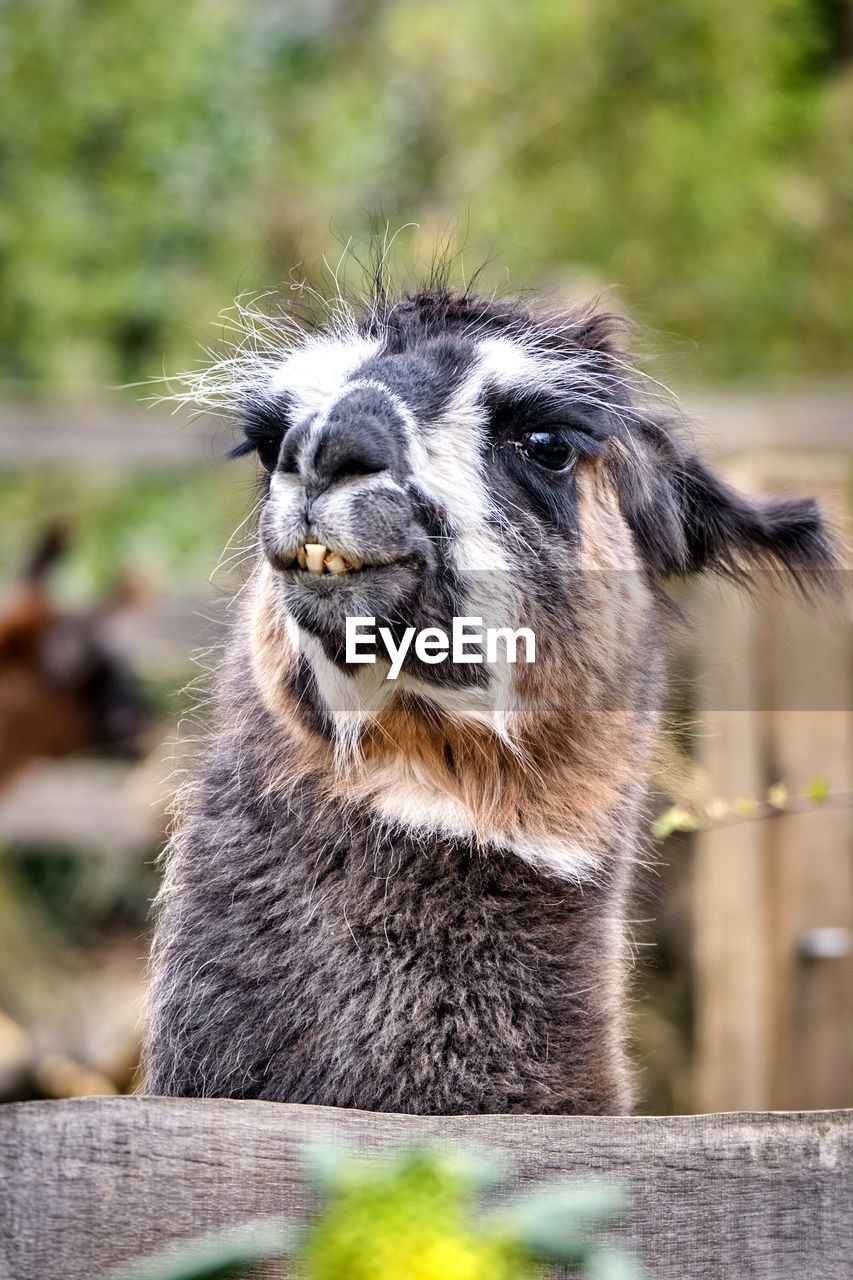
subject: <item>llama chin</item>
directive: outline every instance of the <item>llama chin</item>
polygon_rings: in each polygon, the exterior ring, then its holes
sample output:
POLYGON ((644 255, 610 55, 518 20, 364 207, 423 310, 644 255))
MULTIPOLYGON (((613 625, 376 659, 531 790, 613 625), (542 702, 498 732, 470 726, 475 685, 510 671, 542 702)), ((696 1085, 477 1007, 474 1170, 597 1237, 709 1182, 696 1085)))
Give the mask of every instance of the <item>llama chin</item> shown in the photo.
MULTIPOLYGON (((834 564, 833 550, 814 501, 748 498, 724 485, 692 451, 681 428, 645 395, 641 379, 618 344, 619 322, 590 308, 558 315, 442 289, 366 306, 306 337, 270 329, 221 366, 221 399, 243 426, 242 452, 257 452, 265 478, 258 569, 241 597, 206 757, 185 790, 160 897, 152 969, 147 1088, 152 1093, 246 1097, 420 1113, 486 1112, 613 1113, 629 1108, 632 1090, 622 1044, 626 958, 625 901, 638 853, 644 794, 663 688, 663 580, 711 569, 743 577, 750 565, 786 568, 801 584, 834 564), (485 630, 464 661, 440 661, 412 636, 453 635, 454 620, 475 618, 485 630), (508 662, 489 641, 488 631, 535 635, 535 662, 508 662), (358 664, 347 653, 348 625, 366 617, 375 622, 374 646, 358 664)), ((217 398, 217 370, 201 379, 200 400, 217 398)))

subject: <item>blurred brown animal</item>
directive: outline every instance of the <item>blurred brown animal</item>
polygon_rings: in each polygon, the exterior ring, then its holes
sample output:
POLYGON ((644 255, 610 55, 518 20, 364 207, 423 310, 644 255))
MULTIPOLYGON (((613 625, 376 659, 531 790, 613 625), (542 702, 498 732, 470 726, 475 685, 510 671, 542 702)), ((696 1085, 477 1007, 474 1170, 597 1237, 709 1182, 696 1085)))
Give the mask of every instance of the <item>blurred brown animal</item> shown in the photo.
POLYGON ((71 611, 58 608, 45 585, 50 570, 67 549, 67 531, 56 525, 46 532, 22 573, 16 594, 0 612, 0 788, 36 758, 58 758, 89 749, 104 748, 123 754, 138 754, 150 721, 131 671, 113 649, 109 627, 116 614, 134 603, 135 589, 127 584, 91 609, 71 611))

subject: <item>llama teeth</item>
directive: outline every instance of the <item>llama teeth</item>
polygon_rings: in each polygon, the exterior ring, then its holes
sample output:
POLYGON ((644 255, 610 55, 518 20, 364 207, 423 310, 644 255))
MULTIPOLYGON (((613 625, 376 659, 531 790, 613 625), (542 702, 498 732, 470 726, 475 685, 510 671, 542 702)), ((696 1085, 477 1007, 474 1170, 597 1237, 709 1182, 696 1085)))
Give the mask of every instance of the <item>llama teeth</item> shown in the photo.
POLYGON ((363 568, 363 561, 346 557, 339 552, 329 551, 324 544, 307 542, 296 550, 295 559, 301 569, 305 569, 317 576, 328 573, 334 576, 343 576, 350 570, 363 568))
POLYGON ((347 572, 347 562, 338 553, 331 553, 326 556, 324 563, 328 572, 336 576, 339 576, 347 572))
POLYGON ((304 548, 307 568, 311 573, 319 575, 323 573, 325 559, 327 550, 324 545, 315 543, 306 543, 304 548))

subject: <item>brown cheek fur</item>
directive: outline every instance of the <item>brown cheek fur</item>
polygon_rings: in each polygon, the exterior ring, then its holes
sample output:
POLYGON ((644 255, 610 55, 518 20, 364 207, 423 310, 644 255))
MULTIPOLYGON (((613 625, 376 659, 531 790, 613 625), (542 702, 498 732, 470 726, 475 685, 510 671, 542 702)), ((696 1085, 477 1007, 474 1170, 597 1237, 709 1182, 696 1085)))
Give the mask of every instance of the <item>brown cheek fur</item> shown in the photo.
POLYGON ((283 793, 295 786, 305 777, 328 774, 333 764, 334 750, 332 744, 310 728, 299 713, 295 696, 290 685, 296 663, 296 656, 281 609, 275 598, 273 583, 274 571, 265 562, 261 570, 259 589, 250 607, 248 618, 248 647, 256 688, 275 728, 268 745, 269 775, 269 790, 283 793))

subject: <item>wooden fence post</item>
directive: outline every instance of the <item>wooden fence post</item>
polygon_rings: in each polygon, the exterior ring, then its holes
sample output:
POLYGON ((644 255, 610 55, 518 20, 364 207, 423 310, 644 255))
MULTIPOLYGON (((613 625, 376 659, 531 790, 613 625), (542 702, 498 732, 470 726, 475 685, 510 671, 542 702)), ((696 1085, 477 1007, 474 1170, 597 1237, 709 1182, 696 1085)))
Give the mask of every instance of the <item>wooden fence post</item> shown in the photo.
MULTIPOLYGON (((853 934, 853 809, 827 808, 714 827, 697 835, 693 879, 693 917, 696 1008, 695 1103, 697 1111, 839 1106, 853 1104, 853 946, 843 953, 853 934)), ((769 787, 780 783, 799 793, 820 778, 839 796, 853 791, 853 743, 850 633, 839 608, 823 610, 778 591, 770 581, 758 585, 754 604, 739 600, 735 588, 719 587, 704 614, 700 680, 707 698, 700 729, 701 757, 714 797, 765 799, 769 787)), ((841 524, 848 510, 847 455, 765 453, 739 458, 724 469, 732 482, 752 492, 792 491, 819 495, 829 516, 841 524)))

